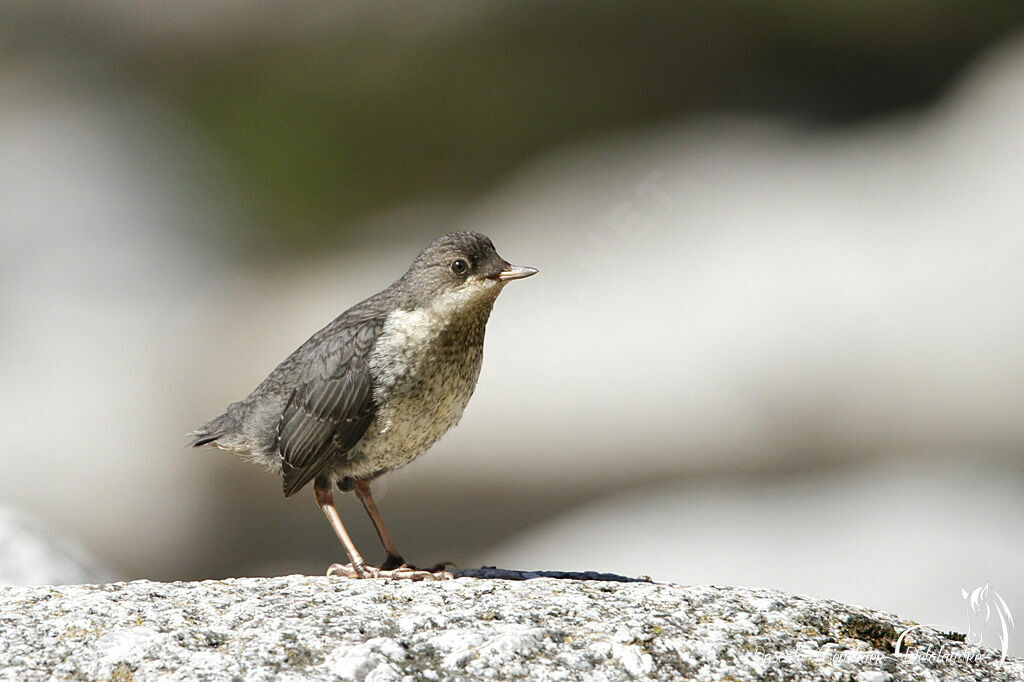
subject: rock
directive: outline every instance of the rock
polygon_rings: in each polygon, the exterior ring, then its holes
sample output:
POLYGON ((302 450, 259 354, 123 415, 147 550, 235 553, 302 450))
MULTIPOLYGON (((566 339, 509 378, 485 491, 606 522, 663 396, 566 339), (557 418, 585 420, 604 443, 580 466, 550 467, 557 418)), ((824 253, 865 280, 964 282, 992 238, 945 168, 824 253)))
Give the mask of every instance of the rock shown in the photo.
POLYGON ((457 580, 426 583, 299 576, 168 583, 141 581, 103 585, 0 589, 0 679, 35 679, 364 680, 372 682, 451 679, 612 680, 647 678, 854 680, 1018 680, 1024 677, 1024 661, 1015 657, 1000 662, 1001 652, 964 643, 963 636, 918 626, 905 637, 906 653, 893 653, 898 636, 915 624, 881 612, 803 596, 744 588, 662 584, 610 576, 585 581, 557 576, 520 580, 537 574, 486 570, 461 572, 457 580))
POLYGON ((57 537, 37 523, 12 510, 0 507, 0 585, 34 585, 106 582, 114 578, 112 573, 102 568, 79 548, 57 537))

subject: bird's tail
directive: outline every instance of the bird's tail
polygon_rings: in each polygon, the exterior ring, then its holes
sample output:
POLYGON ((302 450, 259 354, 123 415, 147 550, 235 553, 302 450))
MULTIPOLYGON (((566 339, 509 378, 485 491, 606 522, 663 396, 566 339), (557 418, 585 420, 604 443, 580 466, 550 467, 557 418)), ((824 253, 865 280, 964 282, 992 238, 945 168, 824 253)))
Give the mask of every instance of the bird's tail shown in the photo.
POLYGON ((213 442, 228 433, 233 425, 233 420, 225 413, 213 419, 208 422, 194 431, 187 434, 186 446, 199 447, 213 442))
POLYGON ((186 446, 199 447, 210 443, 219 438, 221 434, 210 433, 202 429, 197 430, 186 434, 186 446))

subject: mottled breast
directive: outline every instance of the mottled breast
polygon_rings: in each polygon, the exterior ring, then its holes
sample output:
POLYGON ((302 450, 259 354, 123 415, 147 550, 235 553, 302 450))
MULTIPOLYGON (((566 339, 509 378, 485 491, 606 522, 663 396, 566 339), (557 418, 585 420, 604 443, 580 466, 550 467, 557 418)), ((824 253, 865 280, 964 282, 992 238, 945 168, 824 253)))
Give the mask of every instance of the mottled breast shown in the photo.
POLYGON ((390 313, 370 357, 370 370, 374 380, 374 399, 377 409, 375 420, 348 457, 345 475, 356 477, 369 475, 384 469, 395 469, 407 464, 425 451, 459 421, 476 385, 481 368, 484 333, 490 310, 489 303, 483 308, 452 317, 449 310, 433 308, 394 311, 390 313))

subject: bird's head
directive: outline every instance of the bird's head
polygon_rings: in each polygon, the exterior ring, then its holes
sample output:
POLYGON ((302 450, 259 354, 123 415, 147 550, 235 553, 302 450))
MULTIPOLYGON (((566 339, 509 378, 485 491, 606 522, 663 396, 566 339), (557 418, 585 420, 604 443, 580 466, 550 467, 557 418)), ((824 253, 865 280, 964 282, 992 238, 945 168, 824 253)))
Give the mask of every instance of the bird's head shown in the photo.
POLYGON ((505 284, 513 280, 528 277, 537 273, 537 269, 512 265, 499 256, 491 240, 484 235, 473 232, 453 232, 438 237, 423 249, 401 281, 415 307, 428 307, 452 314, 473 310, 483 306, 488 310, 505 284))

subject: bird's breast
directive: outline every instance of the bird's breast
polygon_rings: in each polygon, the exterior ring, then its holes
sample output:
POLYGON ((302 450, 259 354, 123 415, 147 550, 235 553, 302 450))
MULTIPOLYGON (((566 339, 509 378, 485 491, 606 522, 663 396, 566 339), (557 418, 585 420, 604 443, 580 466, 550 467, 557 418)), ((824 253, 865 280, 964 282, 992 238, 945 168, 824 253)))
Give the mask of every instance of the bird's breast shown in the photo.
POLYGON ((459 421, 476 385, 482 362, 482 349, 486 315, 482 320, 453 319, 425 309, 391 312, 371 354, 369 367, 374 383, 374 401, 377 406, 376 419, 358 446, 377 469, 403 466, 426 450, 459 421))

